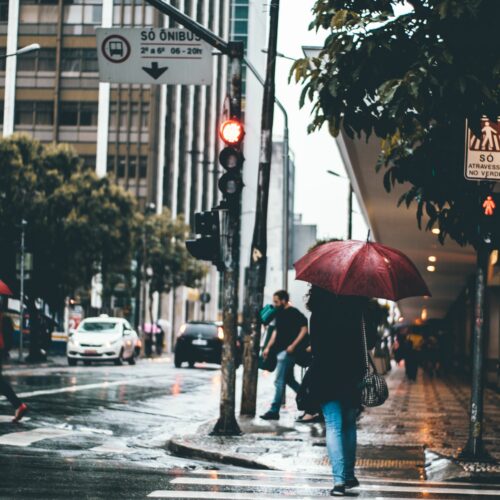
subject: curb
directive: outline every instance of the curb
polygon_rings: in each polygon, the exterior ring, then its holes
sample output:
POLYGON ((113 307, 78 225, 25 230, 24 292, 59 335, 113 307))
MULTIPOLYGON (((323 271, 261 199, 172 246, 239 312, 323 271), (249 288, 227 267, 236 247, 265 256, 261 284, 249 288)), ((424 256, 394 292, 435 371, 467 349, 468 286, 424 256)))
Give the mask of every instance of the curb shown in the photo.
POLYGON ((246 458, 240 455, 228 454, 209 450, 190 445, 178 438, 174 437, 167 442, 167 449, 173 454, 178 457, 199 459, 209 461, 251 469, 264 470, 280 470, 257 461, 246 458))

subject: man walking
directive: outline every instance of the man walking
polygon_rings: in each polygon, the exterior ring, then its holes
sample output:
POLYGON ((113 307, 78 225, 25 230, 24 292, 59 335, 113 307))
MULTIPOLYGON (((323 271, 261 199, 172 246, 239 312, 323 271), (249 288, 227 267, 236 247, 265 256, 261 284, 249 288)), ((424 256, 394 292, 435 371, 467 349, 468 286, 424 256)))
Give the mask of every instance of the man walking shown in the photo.
POLYGON ((270 340, 263 353, 264 359, 269 356, 270 349, 273 349, 277 354, 277 362, 275 384, 275 395, 270 410, 260 417, 266 420, 278 420, 284 391, 286 385, 290 386, 296 393, 301 385, 296 380, 293 373, 295 362, 294 354, 297 348, 308 333, 307 323, 307 318, 297 309, 291 306, 289 299, 289 294, 284 290, 278 290, 273 296, 273 304, 277 310, 275 322, 276 326, 270 340))
POLYGON ((8 318, 4 316, 2 312, 0 312, 0 394, 4 395, 7 399, 15 408, 15 415, 12 421, 16 423, 19 422, 28 409, 26 404, 23 403, 17 396, 10 385, 2 374, 2 363, 3 361, 5 344, 4 339, 4 331, 7 327, 8 318))

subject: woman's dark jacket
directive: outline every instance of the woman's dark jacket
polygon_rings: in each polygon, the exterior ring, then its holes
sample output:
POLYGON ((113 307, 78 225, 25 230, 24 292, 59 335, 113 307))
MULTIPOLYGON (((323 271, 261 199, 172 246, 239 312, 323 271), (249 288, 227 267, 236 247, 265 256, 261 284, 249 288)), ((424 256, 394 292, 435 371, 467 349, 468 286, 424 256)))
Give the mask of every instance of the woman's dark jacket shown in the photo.
MULTIPOLYGON (((314 384, 315 388, 314 395, 321 403, 329 401, 341 401, 352 406, 358 406, 360 394, 358 387, 365 372, 365 365, 362 341, 362 307, 352 307, 352 303, 347 300, 344 304, 342 298, 338 297, 335 305, 325 303, 313 308, 310 321, 310 335, 313 357, 314 384)), ((373 347, 376 337, 376 331, 366 312, 365 315, 366 331, 369 350, 373 347)))

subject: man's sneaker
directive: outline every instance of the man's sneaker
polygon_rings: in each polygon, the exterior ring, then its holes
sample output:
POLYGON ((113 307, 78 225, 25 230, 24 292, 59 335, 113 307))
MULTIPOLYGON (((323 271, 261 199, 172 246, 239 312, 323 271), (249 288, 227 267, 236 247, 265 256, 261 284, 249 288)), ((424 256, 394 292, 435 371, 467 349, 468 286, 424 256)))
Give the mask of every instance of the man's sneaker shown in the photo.
POLYGON ((331 496, 345 496, 345 485, 341 484, 342 485, 335 485, 333 489, 331 490, 330 495, 331 496))
POLYGON ((269 411, 259 417, 262 419, 267 420, 279 420, 280 416, 279 413, 269 411))
POLYGON ((28 409, 27 405, 24 403, 22 403, 16 410, 14 418, 12 420, 13 423, 15 423, 19 422, 27 411, 28 409))
POLYGON ((350 489, 358 487, 360 484, 357 478, 354 477, 353 479, 347 480, 345 485, 346 489, 350 489))

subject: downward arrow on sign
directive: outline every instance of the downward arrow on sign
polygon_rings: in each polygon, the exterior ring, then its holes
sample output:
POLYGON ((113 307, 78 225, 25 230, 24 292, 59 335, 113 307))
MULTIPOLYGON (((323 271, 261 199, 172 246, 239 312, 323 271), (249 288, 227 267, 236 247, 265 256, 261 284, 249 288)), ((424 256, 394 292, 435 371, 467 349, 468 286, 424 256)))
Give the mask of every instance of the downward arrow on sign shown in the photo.
POLYGON ((164 72, 168 70, 168 67, 158 67, 158 63, 156 62, 152 62, 150 68, 146 67, 142 67, 143 70, 151 76, 155 80, 159 78, 164 72))

